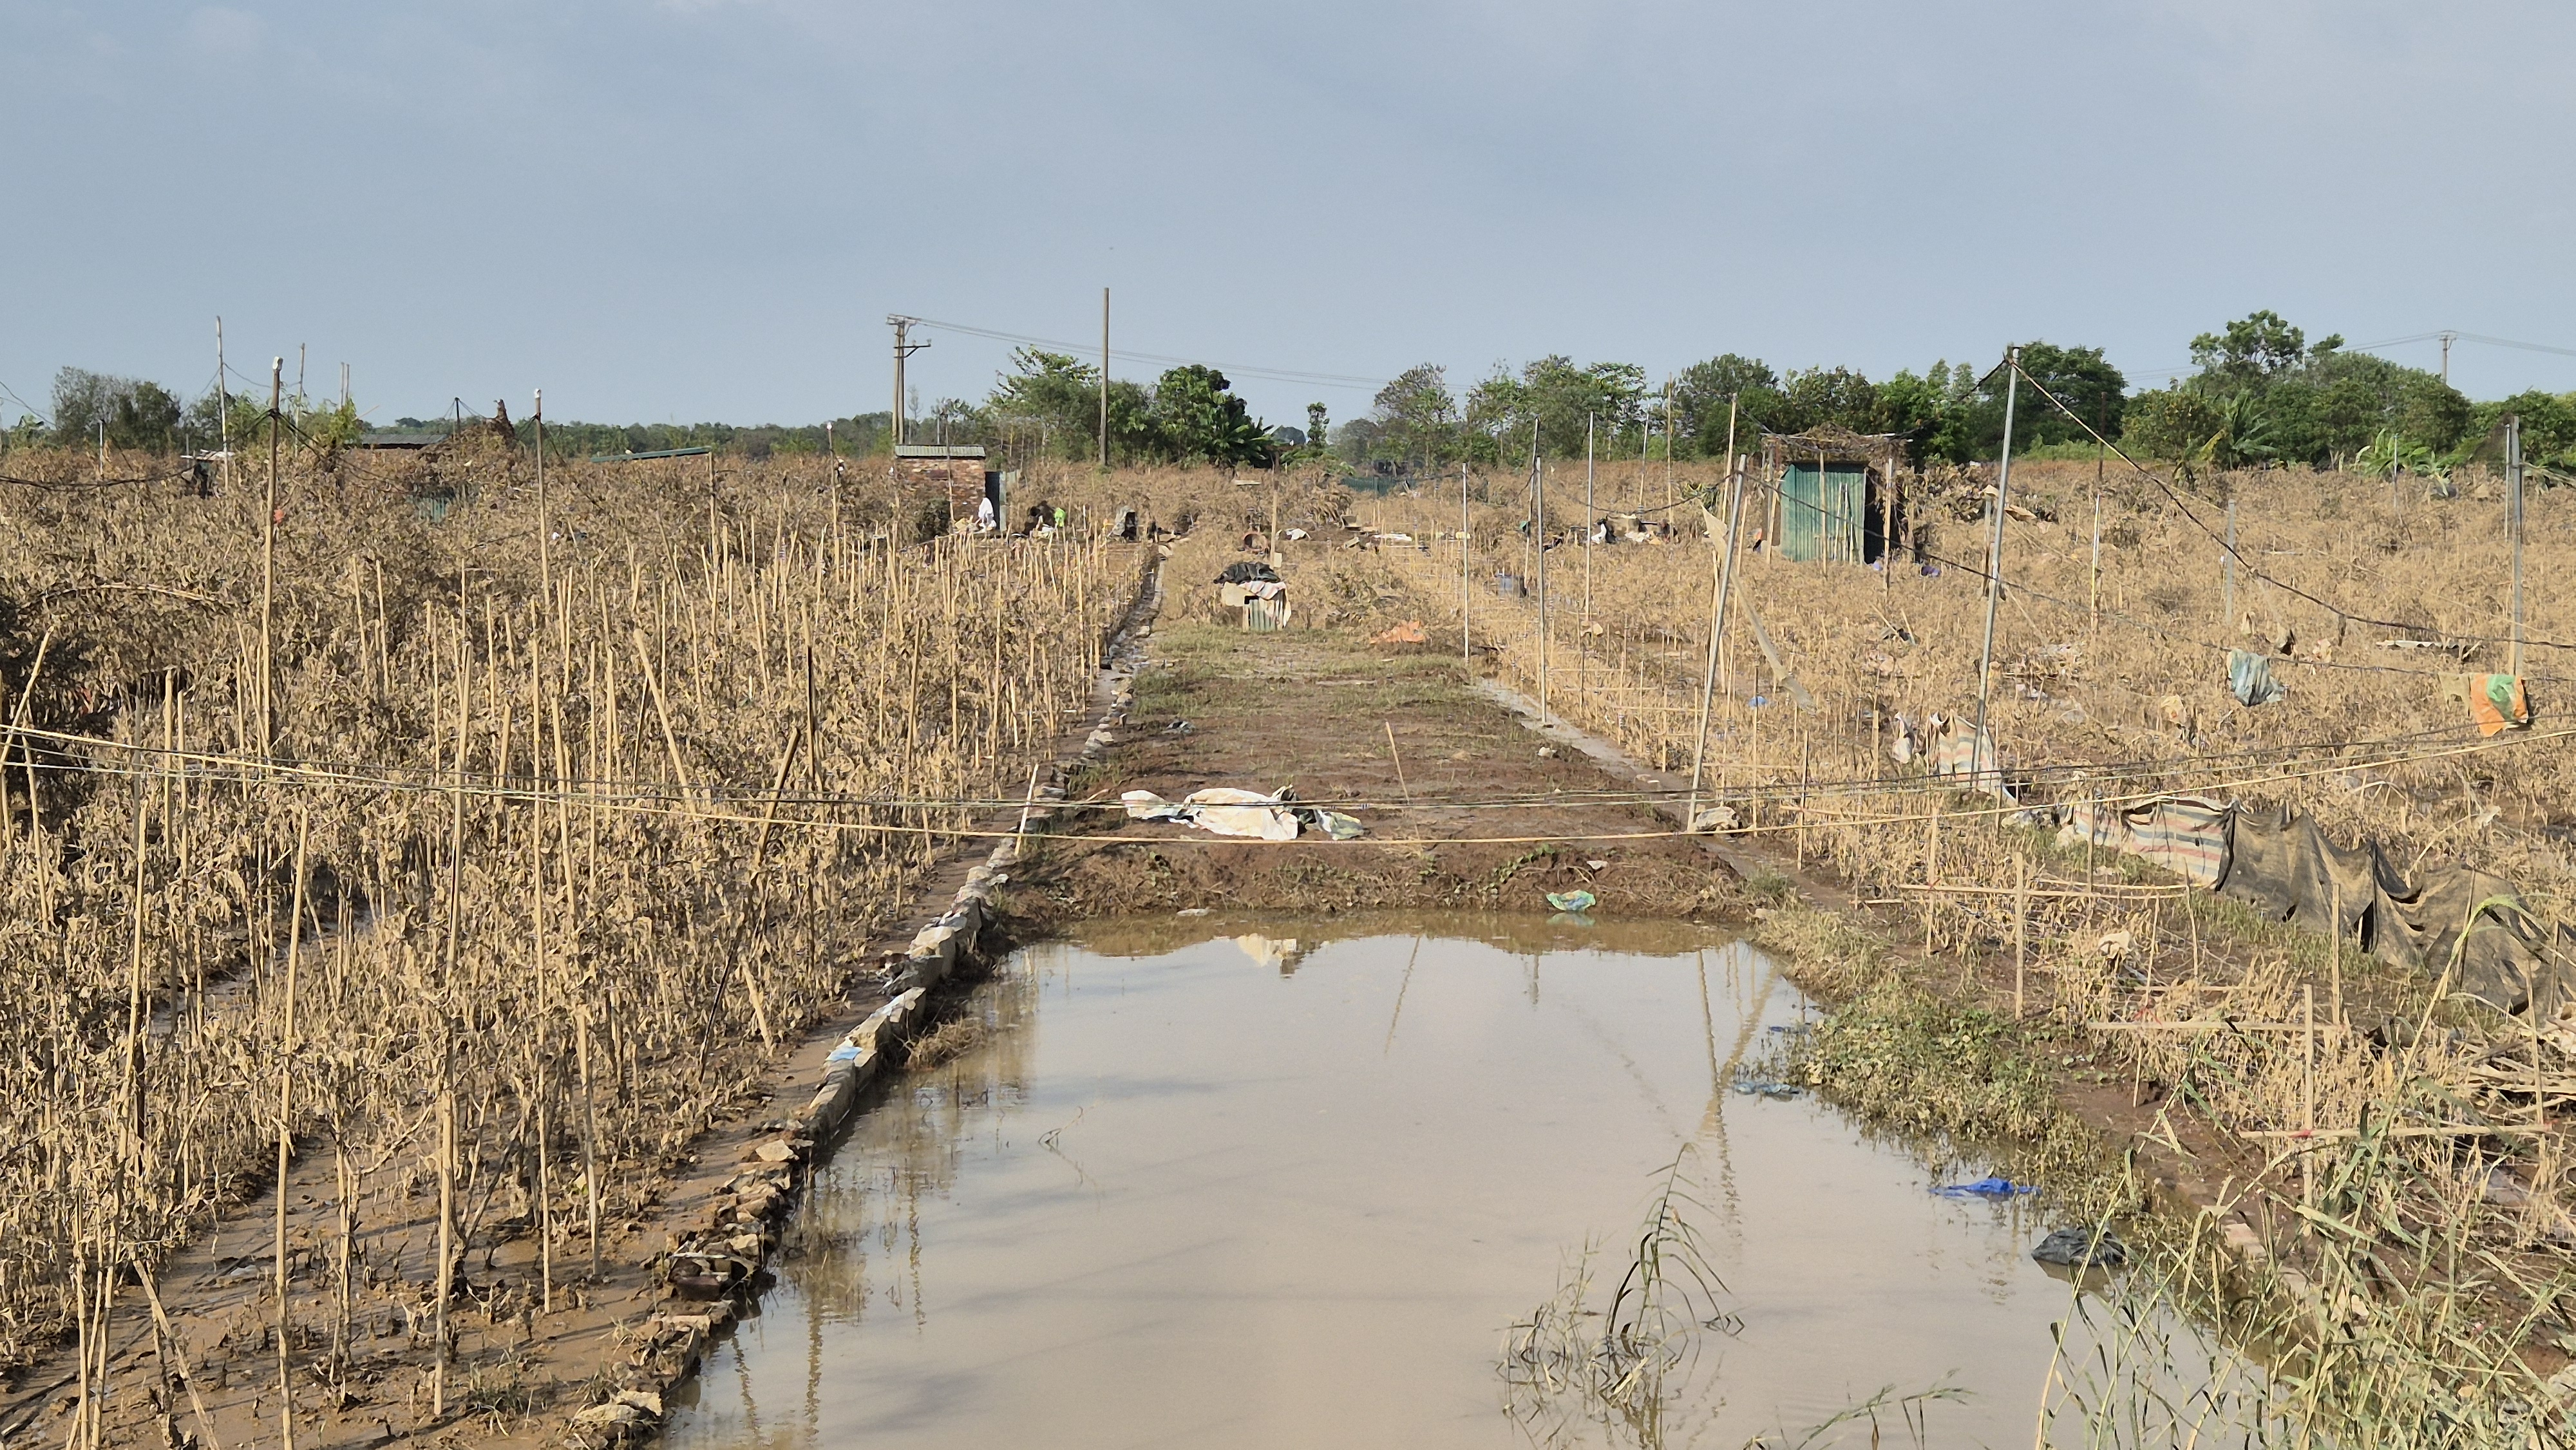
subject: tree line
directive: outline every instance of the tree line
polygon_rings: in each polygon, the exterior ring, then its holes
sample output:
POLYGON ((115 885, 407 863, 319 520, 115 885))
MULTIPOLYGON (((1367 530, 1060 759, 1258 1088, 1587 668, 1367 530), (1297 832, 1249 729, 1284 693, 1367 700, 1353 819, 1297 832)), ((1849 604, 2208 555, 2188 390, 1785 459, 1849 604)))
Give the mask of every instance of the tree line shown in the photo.
MULTIPOLYGON (((2034 341, 2020 345, 2025 375, 2012 430, 2015 453, 2092 453, 2096 433, 2141 458, 2188 470, 2295 465, 2436 473, 2495 452, 2496 426, 2507 413, 2521 417, 2526 457, 2545 466, 2576 469, 2576 395, 2526 391, 2501 400, 2474 403, 2435 374, 2346 349, 2339 335, 2308 342, 2302 330, 2267 309, 2198 336, 2190 343, 2195 370, 2160 388, 2135 390, 2099 348, 2034 341)), ((1722 458, 1731 426, 1741 451, 1762 433, 1795 434, 1821 427, 1896 437, 1917 466, 1991 460, 2003 449, 2006 378, 2002 370, 1941 361, 1877 381, 1844 366, 1778 371, 1759 359, 1728 353, 1688 366, 1657 387, 1640 366, 1547 356, 1514 369, 1499 365, 1459 396, 1437 363, 1412 367, 1379 391, 1369 411, 1332 431, 1330 449, 1347 462, 1438 469, 1462 462, 1509 463, 1538 452, 1550 456, 1722 458)))
MULTIPOLYGON (((1383 471, 1516 464, 1535 450, 1549 457, 1721 458, 1731 430, 1741 451, 1761 436, 1829 428, 1894 437, 1917 466, 1994 459, 2003 447, 2006 380, 2002 369, 1942 361, 1877 380, 1846 366, 1782 370, 1731 351, 1687 366, 1657 385, 1641 365, 1545 356, 1516 368, 1498 365, 1460 393, 1439 363, 1416 365, 1382 386, 1363 415, 1334 424, 1324 403, 1309 404, 1303 428, 1256 419, 1219 369, 1193 364, 1170 368, 1150 383, 1111 378, 1107 387, 1107 451, 1114 464, 1169 462, 1264 467, 1287 461, 1383 471)), ((2576 395, 2535 391, 2474 403, 2436 374, 2347 349, 2339 335, 2310 342, 2301 328, 2265 309, 2192 339, 2193 371, 2159 388, 2135 390, 2098 347, 2022 343, 2023 371, 2047 396, 2025 386, 2012 426, 2016 454, 2089 453, 2096 431, 2139 458, 2189 470, 2285 466, 2435 473, 2496 454, 2499 420, 2519 415, 2528 460, 2576 472, 2576 395)), ((1101 370, 1073 356, 1022 346, 982 401, 944 399, 907 424, 906 441, 982 444, 1009 458, 1093 459, 1102 451, 1101 370)), ((213 448, 227 404, 238 441, 266 415, 266 401, 247 395, 186 399, 152 382, 64 367, 54 382, 52 423, 23 415, 0 446, 108 444, 163 453, 213 448)), ((806 425, 547 423, 548 452, 562 456, 707 446, 743 456, 883 453, 892 432, 886 411, 806 425)), ((297 397, 287 412, 296 433, 320 446, 344 446, 370 432, 351 403, 313 405, 297 397)), ((482 418, 397 419, 395 429, 441 433, 482 418)))

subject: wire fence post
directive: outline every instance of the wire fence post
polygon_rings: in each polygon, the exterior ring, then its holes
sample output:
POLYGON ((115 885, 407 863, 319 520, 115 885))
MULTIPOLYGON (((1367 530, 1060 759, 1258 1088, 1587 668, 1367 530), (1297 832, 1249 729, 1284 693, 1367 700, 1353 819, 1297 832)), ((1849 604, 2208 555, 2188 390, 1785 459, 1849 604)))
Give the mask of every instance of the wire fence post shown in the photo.
POLYGON ((1470 634, 1471 575, 1470 569, 1472 524, 1469 497, 1469 465, 1462 461, 1460 466, 1461 488, 1461 529, 1459 535, 1461 558, 1461 662, 1472 661, 1470 634))
POLYGON ((2519 415, 2509 415, 2506 420, 2506 462, 2509 482, 2508 523, 2512 563, 2512 614, 2508 672, 2517 678, 2521 675, 2525 620, 2524 574, 2525 472, 2519 415))
POLYGON ((2029 861, 2026 855, 2016 854, 2014 939, 2015 943, 2014 1020, 2019 1023, 2024 1017, 2029 910, 2029 861))
MULTIPOLYGON (((2006 349, 2007 397, 1998 480, 1991 508, 1991 528, 1987 564, 1987 585, 1978 686, 1977 734, 1971 742, 1971 782, 1976 789, 1984 789, 1984 760, 1978 757, 1986 750, 1996 621, 2000 592, 2000 577, 2018 380, 2020 376, 2019 345, 2006 349)), ((2000 787, 2000 753, 1993 758, 2000 787)))
MULTIPOLYGON (((1741 456, 1731 458, 1726 528, 1718 563, 1697 723, 1697 741, 1694 752, 1691 783, 1684 820, 1685 832, 1695 830, 1703 781, 1714 690, 1721 663, 1720 646, 1723 636, 1741 519, 1745 460, 1741 456)), ((1712 542, 1717 542, 1712 528, 1712 542)))
POLYGON ((2237 509, 2232 487, 2226 510, 2226 531, 2223 558, 2223 597, 2220 639, 2231 642, 2237 635, 2236 614, 2234 605, 2237 547, 2237 509))

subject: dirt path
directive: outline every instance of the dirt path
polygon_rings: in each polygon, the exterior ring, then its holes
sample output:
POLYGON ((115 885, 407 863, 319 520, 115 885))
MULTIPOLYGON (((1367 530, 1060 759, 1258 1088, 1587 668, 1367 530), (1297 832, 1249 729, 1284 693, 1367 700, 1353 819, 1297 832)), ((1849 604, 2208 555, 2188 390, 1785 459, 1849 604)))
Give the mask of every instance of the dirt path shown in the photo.
MULTIPOLYGON (((1301 800, 1335 803, 1367 823, 1370 835, 1353 841, 1231 842, 1179 824, 1130 821, 1114 808, 1080 816, 1031 855, 998 902, 1020 937, 1095 917, 1225 908, 1322 912, 1404 907, 1545 911, 1548 892, 1592 891, 1602 917, 1752 919, 1792 905, 1864 926, 1958 1012, 2008 1013, 2014 986, 2009 952, 1923 955, 1908 920, 1863 906, 1829 874, 1802 867, 1780 841, 1674 835, 1687 778, 1662 775, 1587 734, 1537 718, 1534 705, 1434 648, 1372 646, 1356 634, 1320 630, 1251 635, 1208 624, 1175 624, 1153 634, 1128 732, 1072 795, 1109 803, 1133 788, 1175 799, 1204 786, 1293 787, 1301 800)), ((2217 1205, 2225 1175, 2247 1171, 2245 1159, 2191 1114, 2166 1111, 2160 1090, 2095 1073, 2093 1045, 2039 1031, 2032 1044, 2062 1110, 2098 1135, 2106 1159, 2126 1152, 2151 1198, 2185 1212, 2217 1205)))
POLYGON ((1297 799, 1349 812, 1368 828, 1364 838, 1276 843, 1222 839, 1180 824, 1132 821, 1114 808, 1079 814, 1035 856, 1000 904, 1023 932, 1088 917, 1221 906, 1327 912, 1382 907, 1467 907, 1547 911, 1546 894, 1591 891, 1601 914, 1620 918, 1714 916, 1748 909, 1732 853, 1712 841, 1679 837, 1651 800, 1688 783, 1607 768, 1563 735, 1534 732, 1490 696, 1456 656, 1416 646, 1372 646, 1356 636, 1320 630, 1253 635, 1206 624, 1173 624, 1153 634, 1126 735, 1071 795, 1113 805, 1121 791, 1144 789, 1174 800, 1209 785, 1295 791, 1297 799))

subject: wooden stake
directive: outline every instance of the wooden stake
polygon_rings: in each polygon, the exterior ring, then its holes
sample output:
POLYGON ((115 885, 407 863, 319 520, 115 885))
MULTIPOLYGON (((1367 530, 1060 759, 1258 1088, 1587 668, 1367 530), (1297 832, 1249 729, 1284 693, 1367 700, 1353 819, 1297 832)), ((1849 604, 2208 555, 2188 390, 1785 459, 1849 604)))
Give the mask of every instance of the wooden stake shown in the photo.
POLYGON ((2301 1201, 2304 1206, 2314 1208, 2313 1140, 2316 1128, 2315 1103, 2317 1040, 2315 1025, 2315 993, 2313 984, 2303 986, 2301 1026, 2303 1047, 2302 1110, 2301 1132, 2309 1142, 2303 1144, 2301 1156, 2301 1201))
POLYGON ((275 572, 275 533, 277 514, 280 409, 282 401, 282 356, 273 360, 272 397, 269 419, 270 456, 262 516, 262 547, 258 700, 261 756, 265 759, 274 752, 274 722, 273 615, 275 572))
POLYGON ((1389 743, 1390 751, 1399 780, 1399 785, 1407 804, 1411 803, 1408 783, 1406 783, 1396 740, 1392 730, 1391 722, 1382 721, 1389 743))
POLYGON ((2329 934, 2330 948, 2329 968, 2330 980, 2330 1017, 2337 1025, 2345 1021, 2341 963, 2343 953, 2342 922, 2342 888, 2339 878, 2333 882, 2331 905, 2333 918, 2329 934))
POLYGON ((282 1014, 276 1171, 276 1210, 274 1235, 277 1361, 279 1374, 281 1443, 288 1450, 294 1447, 294 1409, 290 1359, 290 1289, 287 1238, 288 1184, 292 1144, 292 1061, 297 1046, 295 1020, 300 943, 306 893, 310 814, 300 812, 295 860, 282 1014))
POLYGON ((181 1340, 170 1323, 160 1301, 150 1272, 139 1263, 135 1266, 138 1282, 145 1294, 155 1323, 177 1362, 181 1381, 186 1386, 193 1412, 210 1450, 222 1450, 222 1445, 200 1395, 181 1340))
POLYGON ((2017 1022, 2024 1018, 2029 902, 2029 864, 2026 856, 2017 855, 2015 860, 2016 872, 2015 897, 2015 964, 2014 1017, 2017 1022))

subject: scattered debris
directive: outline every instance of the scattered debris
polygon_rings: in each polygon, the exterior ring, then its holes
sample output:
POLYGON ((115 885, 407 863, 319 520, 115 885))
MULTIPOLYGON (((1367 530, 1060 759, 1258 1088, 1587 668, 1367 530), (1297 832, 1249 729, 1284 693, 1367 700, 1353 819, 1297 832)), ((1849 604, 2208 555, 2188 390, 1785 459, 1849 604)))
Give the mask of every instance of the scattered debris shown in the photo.
POLYGON ((1588 911, 1597 905, 1598 898, 1591 892, 1579 888, 1565 893, 1547 893, 1545 898, 1550 907, 1560 912, 1571 913, 1580 913, 1588 911))
POLYGON ((2532 716, 2523 680, 2515 675, 2487 673, 2443 676, 2441 682, 2442 695, 2466 705, 2482 737, 2492 737, 2509 728, 2529 728, 2532 716))
POLYGON ((2287 688, 2272 676, 2269 657, 2256 652, 2232 648, 2229 653, 2228 668, 2231 692, 2242 705, 2254 707, 2278 701, 2288 694, 2287 688))
POLYGON ((1296 804, 1291 790, 1269 794, 1237 788, 1213 787, 1195 791, 1176 804, 1144 789, 1127 791, 1120 798, 1129 818, 1150 821, 1169 820, 1222 835, 1282 842, 1297 839, 1304 830, 1318 831, 1337 841, 1365 835, 1365 828, 1357 819, 1339 812, 1296 804))
POLYGON ((1746 1078, 1736 1082, 1735 1091, 1742 1095, 1759 1096, 1778 1101, 1793 1100, 1804 1095, 1805 1089, 1800 1085, 1774 1080, 1755 1078, 1746 1078))
POLYGON ((1411 644, 1424 644, 1428 642, 1427 632, 1419 618, 1402 622, 1370 637, 1370 643, 1382 645, 1411 644))
POLYGON ((2007 1199, 2039 1192, 2036 1185, 2016 1183, 2005 1177, 1990 1176, 1967 1183, 1935 1186, 1930 1191, 1937 1196, 1961 1198, 2007 1199))
POLYGON ((2106 1228, 2082 1228, 2068 1227, 2051 1232, 2032 1252, 2031 1257, 2038 1262, 2068 1268, 2118 1268, 2126 1264, 2126 1246, 2106 1228))

